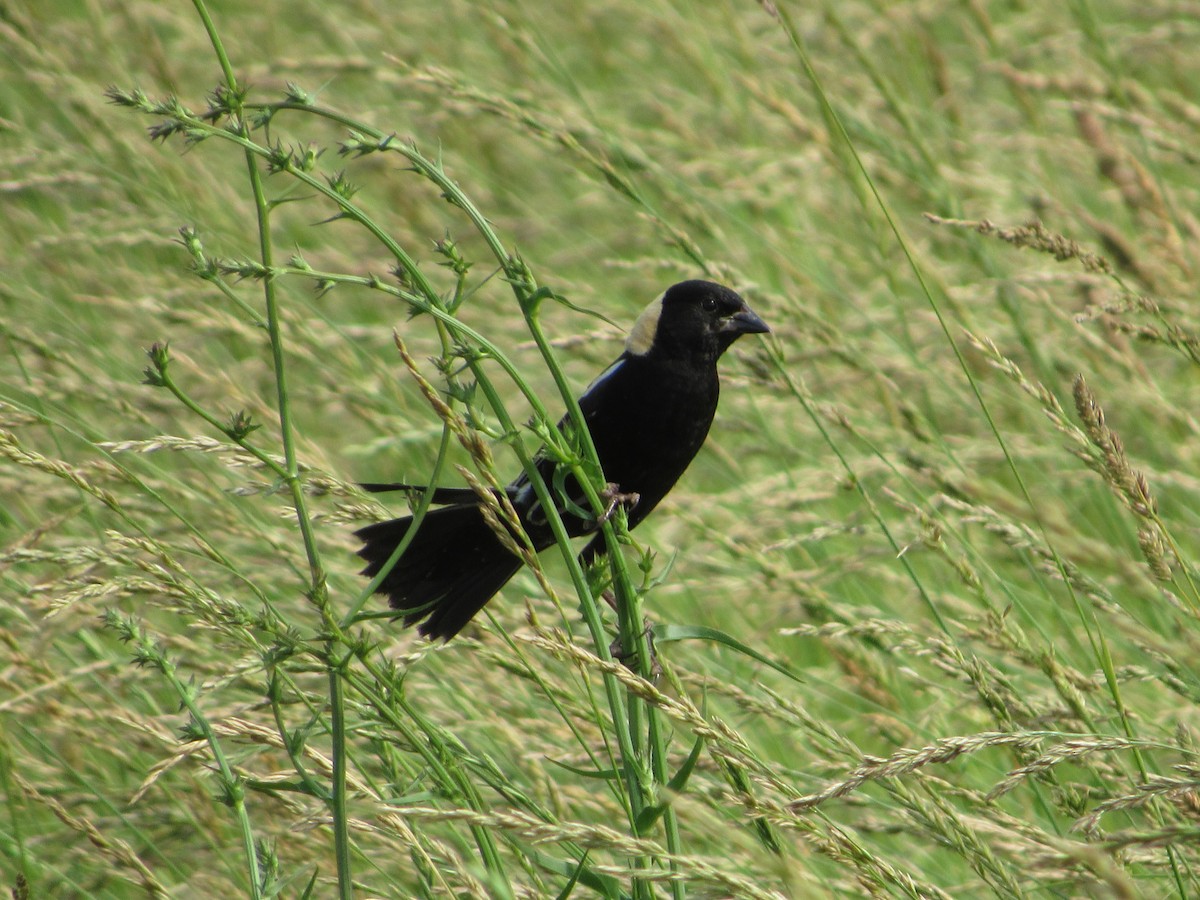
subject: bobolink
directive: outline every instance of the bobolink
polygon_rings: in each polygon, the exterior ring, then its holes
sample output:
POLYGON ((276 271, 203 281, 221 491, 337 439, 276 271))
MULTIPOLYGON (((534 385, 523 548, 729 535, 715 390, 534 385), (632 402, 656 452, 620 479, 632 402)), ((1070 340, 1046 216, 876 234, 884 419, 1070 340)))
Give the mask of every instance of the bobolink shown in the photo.
MULTIPOLYGON (((620 357, 597 377, 578 400, 607 482, 634 505, 628 511, 628 527, 636 527, 658 504, 683 473, 707 437, 717 407, 719 388, 717 360, 740 335, 770 330, 737 293, 716 283, 694 280, 676 284, 648 306, 635 323, 620 357)), ((448 640, 457 634, 521 567, 521 560, 505 546, 481 515, 478 497, 468 488, 437 488, 431 501, 442 507, 429 510, 409 546, 377 588, 404 617, 405 626, 419 623, 422 635, 448 640)), ((357 553, 368 562, 363 575, 377 576, 411 526, 410 516, 365 526, 354 533, 365 543, 357 553)), ((539 551, 554 544, 553 534, 525 472, 505 489, 533 546, 539 551)), ((580 517, 563 504, 563 521, 571 536, 593 532, 597 521, 580 517)), ((604 552, 603 534, 597 534, 580 554, 586 563, 604 552)), ((554 483, 554 462, 542 455, 536 467, 548 486, 554 483)), ((566 494, 578 509, 582 495, 572 477, 564 480, 566 494)), ((369 484, 367 490, 382 491, 407 488, 398 484, 369 484)))

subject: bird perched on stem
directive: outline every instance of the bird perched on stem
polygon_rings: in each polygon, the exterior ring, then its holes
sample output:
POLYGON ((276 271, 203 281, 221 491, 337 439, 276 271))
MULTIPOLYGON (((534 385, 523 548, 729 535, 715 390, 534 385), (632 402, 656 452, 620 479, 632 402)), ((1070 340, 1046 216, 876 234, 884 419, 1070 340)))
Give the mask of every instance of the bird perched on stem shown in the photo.
MULTIPOLYGON (((668 493, 702 446, 715 415, 719 391, 717 360, 740 335, 770 330, 737 293, 713 282, 694 280, 676 284, 649 305, 635 323, 620 357, 595 379, 578 401, 609 488, 608 496, 630 504, 627 526, 634 529, 668 493)), ((408 547, 376 588, 404 618, 405 625, 419 624, 420 634, 447 641, 458 633, 520 568, 522 561, 484 518, 479 497, 471 488, 435 488, 432 503, 441 507, 428 511, 408 547)), ((365 544, 357 553, 368 562, 362 574, 373 577, 380 573, 411 528, 411 516, 369 525, 354 532, 365 544)), ((523 473, 504 489, 534 549, 539 551, 554 544, 553 534, 527 475, 523 473)), ((583 495, 573 477, 555 479, 555 462, 541 454, 536 468, 553 493, 556 480, 568 499, 558 509, 571 537, 593 532, 598 526, 596 518, 580 516, 583 495)), ((597 533, 580 556, 587 563, 604 551, 603 535, 597 533)), ((370 491, 413 489, 403 484, 366 484, 370 491)), ((558 426, 567 429, 569 415, 558 426)))

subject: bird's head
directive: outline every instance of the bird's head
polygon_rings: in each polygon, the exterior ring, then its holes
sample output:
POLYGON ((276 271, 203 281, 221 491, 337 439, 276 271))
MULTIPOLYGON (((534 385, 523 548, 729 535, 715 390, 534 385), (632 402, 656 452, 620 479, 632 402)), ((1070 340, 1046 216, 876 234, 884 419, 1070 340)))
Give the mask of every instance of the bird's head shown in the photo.
POLYGON ((741 334, 764 333, 771 330, 735 291, 718 284, 699 280, 690 280, 672 286, 648 306, 635 323, 626 343, 626 353, 637 356, 652 355, 715 361, 741 334))

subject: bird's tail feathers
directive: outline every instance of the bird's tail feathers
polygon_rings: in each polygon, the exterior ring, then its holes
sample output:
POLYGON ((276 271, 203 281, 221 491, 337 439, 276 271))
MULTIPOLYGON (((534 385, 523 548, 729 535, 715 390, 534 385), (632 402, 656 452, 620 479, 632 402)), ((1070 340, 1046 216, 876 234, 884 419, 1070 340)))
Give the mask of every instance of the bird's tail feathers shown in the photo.
MULTIPOLYGON (((378 587, 376 592, 388 595, 391 607, 404 615, 405 626, 420 622, 419 633, 432 638, 448 640, 457 634, 520 568, 521 560, 507 549, 486 523, 477 505, 461 504, 428 511, 407 549, 378 587)), ((368 562, 362 574, 373 577, 381 571, 412 525, 411 516, 368 525, 354 533, 365 543, 357 553, 368 562)))
MULTIPOLYGON (((368 493, 381 493, 404 492, 418 496, 428 492, 432 494, 430 501, 432 505, 466 505, 478 503, 478 496, 472 487, 431 487, 401 482, 362 482, 357 486, 368 493)), ((506 487, 505 491, 511 499, 515 494, 515 490, 506 487)), ((499 498, 500 490, 493 490, 494 494, 499 498)))

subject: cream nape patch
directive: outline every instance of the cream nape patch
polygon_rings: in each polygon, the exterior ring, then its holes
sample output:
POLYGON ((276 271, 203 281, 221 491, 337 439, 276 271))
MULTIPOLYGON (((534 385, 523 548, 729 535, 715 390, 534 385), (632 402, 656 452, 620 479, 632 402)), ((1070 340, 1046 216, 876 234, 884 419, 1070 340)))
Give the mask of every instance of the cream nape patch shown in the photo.
POLYGON ((655 300, 651 302, 635 322, 626 341, 625 348, 628 353, 639 356, 644 355, 650 350, 654 342, 660 317, 662 312, 664 294, 660 294, 655 300))

